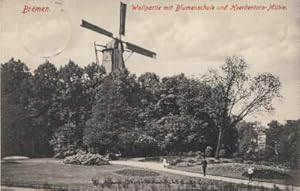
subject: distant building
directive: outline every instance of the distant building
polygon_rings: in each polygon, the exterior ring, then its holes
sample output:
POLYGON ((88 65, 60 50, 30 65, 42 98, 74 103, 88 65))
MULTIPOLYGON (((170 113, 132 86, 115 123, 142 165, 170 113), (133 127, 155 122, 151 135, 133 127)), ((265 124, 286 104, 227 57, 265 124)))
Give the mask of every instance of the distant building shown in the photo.
POLYGON ((266 133, 263 131, 259 132, 258 133, 257 140, 258 150, 265 150, 266 146, 266 133))

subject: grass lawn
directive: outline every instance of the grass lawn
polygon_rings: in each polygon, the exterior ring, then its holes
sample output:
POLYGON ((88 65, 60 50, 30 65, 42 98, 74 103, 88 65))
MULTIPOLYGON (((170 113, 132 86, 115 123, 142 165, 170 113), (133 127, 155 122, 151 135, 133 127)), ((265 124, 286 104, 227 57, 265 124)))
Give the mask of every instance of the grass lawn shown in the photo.
MULTIPOLYGON (((7 185, 26 186, 33 187, 30 185, 52 185, 62 187, 70 187, 79 188, 77 187, 89 188, 93 187, 92 179, 103 179, 109 177, 117 179, 123 179, 129 176, 125 173, 131 170, 139 170, 141 169, 126 166, 114 165, 92 166, 68 165, 64 164, 60 161, 42 159, 38 160, 32 159, 19 163, 1 163, 1 180, 2 184, 7 185)), ((156 178, 161 178, 165 177, 178 178, 179 176, 166 173, 162 172, 153 172, 145 169, 145 176, 137 176, 137 178, 142 177, 155 175, 156 178)), ((137 171, 138 173, 143 171, 137 171)))
MULTIPOLYGON (((110 179, 114 182, 123 181, 122 185, 126 187, 126 185, 136 186, 140 186, 141 190, 147 189, 158 190, 165 189, 165 186, 171 184, 174 186, 183 186, 182 189, 187 187, 189 188, 194 185, 202 186, 204 191, 212 186, 218 190, 222 188, 226 188, 231 191, 237 191, 241 189, 248 188, 247 185, 242 185, 213 180, 195 178, 182 176, 159 171, 155 171, 144 169, 118 165, 89 166, 73 165, 69 165, 63 164, 61 160, 59 161, 52 159, 31 159, 17 163, 1 163, 1 177, 2 185, 10 186, 23 187, 43 188, 56 187, 59 191, 63 188, 67 190, 71 189, 90 190, 94 190, 100 188, 94 186, 95 183, 110 179), (167 184, 163 183, 164 181, 167 181, 167 184), (134 181, 131 184, 130 181, 134 181), (157 183, 158 180, 161 183, 157 183)), ((181 170, 194 171, 199 172, 199 167, 189 168, 183 168, 175 167, 181 170)), ((255 188, 254 191, 263 190, 271 190, 269 189, 255 188)), ((212 167, 208 169, 212 171, 212 167)))
MULTIPOLYGON (((247 177, 241 175, 246 172, 251 165, 255 169, 261 171, 274 171, 290 175, 292 178, 288 180, 280 179, 265 179, 261 178, 257 179, 257 178, 253 180, 277 183, 280 184, 300 186, 300 182, 297 179, 297 172, 294 170, 284 168, 276 166, 269 166, 253 164, 240 163, 236 163, 231 159, 220 159, 221 163, 210 163, 210 161, 214 161, 214 158, 206 158, 209 162, 207 170, 207 174, 226 177, 230 177, 243 179, 247 179, 247 177)), ((194 157, 188 156, 163 156, 159 157, 155 157, 135 158, 139 161, 144 161, 159 162, 161 163, 163 158, 167 159, 171 163, 178 160, 181 162, 175 164, 170 166, 170 168, 191 172, 202 173, 201 158, 194 157), (183 165, 181 167, 180 163, 183 165)))
MULTIPOLYGON (((207 168, 207 174, 212 175, 228 177, 231 177, 243 179, 247 179, 248 178, 241 175, 245 172, 246 172, 249 167, 250 167, 250 164, 230 163, 221 163, 219 164, 209 164, 207 168)), ((280 184, 293 185, 299 186, 300 185, 298 181, 294 178, 290 180, 274 179, 258 179, 254 178, 254 180, 270 182, 276 183, 280 184)), ((186 171, 191 172, 195 172, 199 173, 200 171, 202 174, 202 166, 199 164, 194 166, 188 167, 183 167, 171 166, 170 168, 186 171)), ((251 165, 252 166, 256 169, 263 169, 267 170, 271 169, 274 170, 274 168, 266 166, 261 165, 251 165)), ((292 174, 286 170, 282 169, 276 169, 276 171, 283 172, 287 174, 292 174)))

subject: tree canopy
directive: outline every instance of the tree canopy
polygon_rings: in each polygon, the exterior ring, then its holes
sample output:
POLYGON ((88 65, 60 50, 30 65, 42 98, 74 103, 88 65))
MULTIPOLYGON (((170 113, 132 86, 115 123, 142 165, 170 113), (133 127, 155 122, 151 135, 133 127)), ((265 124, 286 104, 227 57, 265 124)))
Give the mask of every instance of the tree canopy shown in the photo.
MULTIPOLYGON (((143 156, 165 154, 176 154, 184 152, 210 150, 218 159, 221 149, 224 156, 231 156, 234 152, 248 149, 236 144, 246 142, 250 139, 245 134, 252 133, 252 126, 247 124, 248 129, 242 131, 236 127, 246 116, 259 112, 269 112, 273 110, 273 100, 280 97, 279 91, 281 84, 278 77, 268 73, 262 73, 252 77, 247 72, 248 66, 244 60, 237 57, 229 57, 219 69, 211 70, 201 78, 191 78, 181 74, 161 78, 157 74, 147 72, 138 77, 126 70, 118 72, 107 74, 104 68, 94 63, 81 67, 71 60, 64 66, 56 68, 54 64, 47 61, 31 73, 24 63, 11 59, 8 63, 1 64, 2 130, 2 155, 22 154, 32 156, 47 156, 54 155, 60 158, 74 154, 80 150, 85 150, 102 154, 109 152, 120 152, 125 156, 143 156)), ((270 137, 277 132, 271 128, 270 137)), ((274 145, 274 140, 269 140, 270 145, 274 145)), ((294 138, 287 136, 289 140, 294 138)))

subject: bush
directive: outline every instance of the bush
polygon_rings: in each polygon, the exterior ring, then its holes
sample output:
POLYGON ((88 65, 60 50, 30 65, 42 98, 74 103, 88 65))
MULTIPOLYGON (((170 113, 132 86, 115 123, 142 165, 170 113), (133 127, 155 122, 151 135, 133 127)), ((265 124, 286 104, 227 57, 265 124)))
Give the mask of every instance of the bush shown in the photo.
POLYGON ((146 157, 145 156, 144 161, 160 161, 160 157, 158 156, 153 156, 151 157, 146 157))
POLYGON ((225 157, 226 155, 226 150, 225 149, 221 149, 219 155, 221 157, 225 157))
POLYGON ((75 154, 79 151, 80 147, 80 142, 78 138, 79 134, 78 131, 79 127, 72 123, 66 123, 57 129, 49 142, 49 144, 53 149, 55 155, 53 156, 56 158, 62 159, 68 156, 74 155, 75 154))
POLYGON ((55 153, 56 152, 54 156, 54 158, 60 159, 64 159, 66 157, 74 155, 79 151, 77 149, 69 148, 71 149, 65 148, 63 149, 61 149, 57 150, 59 149, 54 149, 55 153))
POLYGON ((239 157, 235 158, 233 158, 233 162, 238 163, 243 163, 243 158, 239 157))
MULTIPOLYGON (((264 179, 279 179, 288 180, 292 178, 292 176, 290 176, 290 175, 283 172, 278 171, 269 169, 258 169, 254 171, 253 178, 264 179)), ((248 177, 248 173, 246 172, 245 171, 242 175, 242 176, 247 177, 248 177)))
POLYGON ((81 152, 79 152, 75 155, 74 155, 67 157, 63 160, 63 163, 67 164, 84 165, 105 165, 109 164, 108 160, 101 155, 97 154, 87 153, 81 152))
POLYGON ((205 154, 207 157, 211 157, 213 154, 213 148, 211 146, 207 146, 205 150, 205 154))
POLYGON ((148 190, 148 191, 167 190, 177 191, 184 190, 200 190, 211 191, 215 190, 224 191, 234 191, 245 190, 266 191, 270 191, 274 189, 272 189, 261 187, 249 185, 229 183, 220 181, 203 179, 189 178, 176 179, 170 178, 160 178, 162 177, 156 178, 151 177, 149 178, 143 178, 141 179, 137 177, 131 177, 120 180, 115 180, 109 177, 101 180, 92 179, 93 185, 97 187, 101 190, 122 190, 126 191, 133 190, 148 190))
POLYGON ((219 164, 221 162, 219 160, 215 159, 210 159, 209 158, 208 163, 213 164, 219 164))
POLYGON ((106 154, 105 158, 109 159, 110 160, 118 160, 121 155, 122 154, 111 153, 107 153, 109 154, 106 154))
POLYGON ((184 161, 191 163, 196 163, 198 161, 194 158, 189 158, 184 161))
POLYGON ((177 163, 176 166, 179 167, 191 167, 194 165, 192 163, 188 162, 179 162, 181 163, 177 163))
POLYGON ((230 163, 231 161, 227 159, 224 159, 220 161, 223 163, 230 163))
MULTIPOLYGON (((134 142, 135 151, 136 151, 135 155, 138 156, 149 156, 153 155, 158 154, 159 149, 158 142, 154 137, 144 134, 140 135, 139 134, 137 138, 134 142)), ((129 147, 128 149, 130 149, 129 147)))
POLYGON ((184 162, 186 162, 184 160, 180 159, 175 159, 172 161, 170 161, 170 165, 175 166, 179 163, 184 162))
POLYGON ((149 170, 145 170, 131 169, 123 169, 125 170, 120 170, 115 172, 115 173, 127 176, 136 176, 140 177, 153 176, 159 176, 159 173, 154 172, 149 170))

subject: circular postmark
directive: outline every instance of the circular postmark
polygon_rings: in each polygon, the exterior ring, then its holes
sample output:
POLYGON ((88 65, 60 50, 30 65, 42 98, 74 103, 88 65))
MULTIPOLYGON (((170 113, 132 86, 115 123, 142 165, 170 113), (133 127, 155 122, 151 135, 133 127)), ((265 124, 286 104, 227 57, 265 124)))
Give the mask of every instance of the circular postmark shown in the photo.
POLYGON ((61 4, 56 4, 56 1, 52 2, 48 1, 42 1, 28 1, 31 3, 24 5, 22 12, 22 16, 18 23, 19 35, 21 44, 26 51, 32 55, 44 58, 50 58, 55 56, 61 53, 67 46, 71 38, 72 34, 70 21, 68 16, 61 4))

